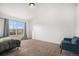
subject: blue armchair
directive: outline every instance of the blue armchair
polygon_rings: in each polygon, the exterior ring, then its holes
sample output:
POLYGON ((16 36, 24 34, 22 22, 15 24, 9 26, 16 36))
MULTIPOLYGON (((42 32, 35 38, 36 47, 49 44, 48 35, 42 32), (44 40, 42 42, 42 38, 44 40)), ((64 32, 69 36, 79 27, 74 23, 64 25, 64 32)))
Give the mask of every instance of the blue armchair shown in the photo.
POLYGON ((79 50, 79 38, 78 37, 75 37, 71 38, 64 38, 64 41, 63 39, 60 45, 61 50, 60 53, 62 53, 62 49, 65 50, 71 51, 75 53, 77 52, 78 54, 79 50))

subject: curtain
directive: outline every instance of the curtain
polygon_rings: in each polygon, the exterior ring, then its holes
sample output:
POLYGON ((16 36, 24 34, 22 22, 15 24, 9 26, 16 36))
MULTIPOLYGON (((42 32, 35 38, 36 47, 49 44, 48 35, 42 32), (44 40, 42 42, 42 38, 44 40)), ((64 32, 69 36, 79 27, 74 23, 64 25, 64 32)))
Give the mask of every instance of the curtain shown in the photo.
POLYGON ((4 31, 3 36, 5 37, 9 36, 9 20, 8 19, 4 19, 4 31))
POLYGON ((24 23, 24 39, 27 39, 26 27, 26 23, 24 23))
POLYGON ((24 33, 25 39, 27 39, 26 28, 26 23, 25 21, 25 25, 24 30, 25 28, 24 33))

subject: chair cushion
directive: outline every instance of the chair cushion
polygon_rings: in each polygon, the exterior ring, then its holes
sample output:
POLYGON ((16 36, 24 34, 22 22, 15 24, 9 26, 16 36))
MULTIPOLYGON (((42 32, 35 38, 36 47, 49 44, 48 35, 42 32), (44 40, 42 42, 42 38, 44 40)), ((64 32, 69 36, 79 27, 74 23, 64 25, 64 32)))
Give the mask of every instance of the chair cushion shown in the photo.
POLYGON ((75 36, 72 38, 72 44, 76 44, 77 42, 78 40, 79 42, 79 37, 75 36))

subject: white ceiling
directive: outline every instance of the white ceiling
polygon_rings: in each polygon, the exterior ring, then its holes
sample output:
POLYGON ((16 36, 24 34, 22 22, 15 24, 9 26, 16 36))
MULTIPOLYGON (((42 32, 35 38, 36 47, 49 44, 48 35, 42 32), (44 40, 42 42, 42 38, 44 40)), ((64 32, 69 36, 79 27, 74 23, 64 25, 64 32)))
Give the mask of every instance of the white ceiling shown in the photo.
POLYGON ((30 19, 31 17, 31 12, 30 14, 31 10, 31 7, 26 3, 0 3, 0 13, 1 17, 12 18, 22 19, 20 20, 24 19, 30 19))

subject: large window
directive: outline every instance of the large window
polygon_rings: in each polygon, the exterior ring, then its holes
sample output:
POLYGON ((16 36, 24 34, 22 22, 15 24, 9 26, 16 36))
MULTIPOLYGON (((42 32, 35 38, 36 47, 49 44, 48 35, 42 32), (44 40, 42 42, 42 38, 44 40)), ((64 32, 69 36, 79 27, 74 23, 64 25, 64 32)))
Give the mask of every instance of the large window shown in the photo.
POLYGON ((9 34, 12 35, 20 35, 24 33, 24 27, 25 23, 23 22, 18 21, 14 20, 9 20, 9 34))
POLYGON ((3 37, 4 29, 4 19, 0 19, 0 37, 3 37))

